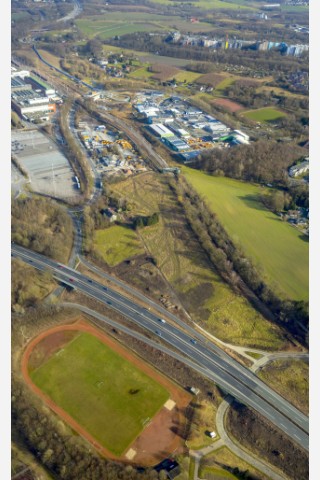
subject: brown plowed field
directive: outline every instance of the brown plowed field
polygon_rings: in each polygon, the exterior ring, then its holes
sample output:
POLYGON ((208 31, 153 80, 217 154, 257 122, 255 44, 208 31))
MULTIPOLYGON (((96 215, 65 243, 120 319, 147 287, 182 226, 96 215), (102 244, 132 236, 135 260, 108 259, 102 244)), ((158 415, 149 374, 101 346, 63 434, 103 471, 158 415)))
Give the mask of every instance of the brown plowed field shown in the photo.
POLYGON ((229 100, 230 99, 218 98, 220 99, 216 99, 211 102, 213 105, 218 105, 224 108, 230 112, 233 113, 244 109, 244 106, 236 102, 229 100))
POLYGON ((62 325, 46 330, 30 341, 25 350, 22 359, 22 371, 24 379, 31 389, 57 414, 79 434, 88 441, 104 456, 111 459, 146 466, 155 465, 172 453, 180 451, 183 447, 184 441, 182 433, 185 425, 185 410, 191 399, 191 395, 176 385, 141 359, 126 349, 117 342, 87 322, 80 316, 77 321, 71 324, 62 325), (66 343, 70 341, 77 332, 87 332, 95 336, 123 357, 155 380, 170 392, 170 397, 177 405, 170 411, 164 407, 156 414, 142 432, 128 448, 121 457, 117 457, 101 445, 79 424, 61 408, 57 405, 32 382, 28 372, 30 366, 34 368, 40 364, 66 343), (125 455, 129 449, 135 450, 136 454, 132 460, 128 460, 125 455))

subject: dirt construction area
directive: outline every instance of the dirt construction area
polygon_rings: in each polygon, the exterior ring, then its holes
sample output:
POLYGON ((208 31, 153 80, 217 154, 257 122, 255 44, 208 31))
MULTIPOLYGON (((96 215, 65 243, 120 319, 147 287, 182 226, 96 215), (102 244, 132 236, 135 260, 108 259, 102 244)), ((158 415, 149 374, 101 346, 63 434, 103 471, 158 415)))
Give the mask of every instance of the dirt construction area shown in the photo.
POLYGON ((169 455, 181 451, 184 444, 184 432, 186 425, 186 420, 185 416, 186 408, 192 399, 191 395, 170 380, 112 338, 92 325, 80 315, 72 324, 60 325, 43 332, 29 342, 22 356, 22 371, 24 379, 30 388, 57 414, 79 434, 88 441, 103 455, 108 458, 142 466, 152 466, 157 464, 169 455), (50 358, 59 352, 81 332, 88 333, 95 337, 135 367, 155 381, 169 392, 170 397, 161 408, 144 426, 139 434, 120 456, 116 456, 103 446, 81 425, 65 411, 60 407, 31 380, 30 372, 43 364, 50 358))

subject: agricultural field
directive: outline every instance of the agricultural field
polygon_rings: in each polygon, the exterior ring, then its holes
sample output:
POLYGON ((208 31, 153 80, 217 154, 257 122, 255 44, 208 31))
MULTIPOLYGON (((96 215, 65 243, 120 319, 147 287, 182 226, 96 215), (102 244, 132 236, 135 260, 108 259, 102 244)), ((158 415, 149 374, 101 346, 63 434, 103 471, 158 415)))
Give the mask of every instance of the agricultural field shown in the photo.
POLYGON ((223 94, 226 88, 228 87, 235 82, 235 78, 233 77, 228 77, 224 79, 217 85, 216 86, 214 92, 216 94, 223 94))
POLYGON ((96 230, 94 238, 94 249, 108 265, 112 267, 129 258, 144 253, 144 250, 139 241, 136 234, 132 229, 116 225, 106 229, 96 230))
POLYGON ((153 73, 152 78, 162 82, 172 78, 178 73, 179 73, 179 69, 173 66, 168 65, 154 64, 150 66, 153 73))
POLYGON ((171 17, 167 17, 163 15, 153 14, 142 12, 113 12, 84 19, 80 19, 76 20, 76 24, 83 34, 91 38, 97 35, 104 39, 117 35, 123 35, 128 33, 152 31, 167 31, 173 29, 184 30, 189 31, 194 33, 208 31, 212 31, 212 25, 204 22, 194 24, 178 16, 171 17))
POLYGON ((287 97, 306 98, 308 98, 304 95, 300 94, 291 92, 285 89, 278 87, 264 85, 259 87, 258 87, 256 91, 257 93, 262 92, 270 93, 273 92, 277 95, 281 95, 287 97))
POLYGON ((308 300, 308 255, 309 245, 306 237, 287 223, 281 221, 279 217, 266 209, 259 199, 259 195, 265 191, 262 187, 228 178, 214 177, 190 168, 183 167, 183 172, 187 179, 196 190, 204 196, 209 206, 216 214, 234 242, 242 247, 246 253, 258 267, 268 282, 278 293, 295 300, 308 300))
POLYGON ((192 71, 182 70, 177 73, 176 73, 174 77, 178 83, 179 82, 192 83, 196 81, 201 75, 201 73, 194 72, 192 71))
POLYGON ((215 73, 209 73, 202 75, 197 79, 197 83, 211 86, 214 88, 216 88, 221 82, 225 81, 226 77, 223 75, 215 73))
POLYGON ((251 120, 258 122, 271 122, 287 115, 283 112, 277 109, 270 107, 266 107, 264 108, 263 108, 252 110, 247 111, 243 113, 242 114, 242 115, 251 120))
MULTIPOLYGON (((193 5, 204 10, 217 10, 221 9, 226 10, 239 10, 237 9, 251 10, 255 9, 250 6, 246 6, 241 2, 234 1, 226 2, 219 0, 200 0, 195 3, 189 2, 193 5)), ((150 0, 154 3, 168 5, 170 5, 170 0, 150 0)), ((184 2, 179 2, 182 3, 184 2)))
POLYGON ((232 289, 225 283, 214 269, 210 267, 206 256, 196 240, 187 227, 182 208, 177 204, 177 200, 170 191, 165 177, 152 173, 148 173, 134 178, 130 177, 124 181, 112 186, 113 191, 118 195, 127 199, 130 204, 134 215, 148 215, 158 211, 160 215, 159 224, 139 229, 139 233, 148 252, 156 261, 157 266, 173 288, 182 303, 196 322, 220 339, 230 343, 260 348, 273 349, 281 349, 285 344, 280 330, 262 317, 249 303, 245 298, 234 293, 232 289))
POLYGON ((258 374, 262 380, 268 384, 281 395, 302 411, 305 415, 309 415, 309 367, 308 362, 297 359, 279 359, 271 362, 261 369, 258 374))
POLYGON ((139 369, 108 345, 93 335, 86 332, 79 332, 68 342, 63 344, 63 348, 57 350, 38 367, 30 371, 30 376, 33 383, 59 407, 61 408, 105 448, 114 455, 120 456, 143 430, 146 419, 151 419, 162 407, 169 397, 169 392, 161 385, 143 371, 139 369))
POLYGON ((244 106, 237 102, 224 98, 215 98, 215 99, 210 101, 210 102, 213 106, 216 105, 223 108, 227 111, 233 113, 244 109, 244 106))
POLYGON ((131 78, 140 78, 147 79, 153 76, 155 74, 152 72, 148 71, 146 66, 144 67, 138 68, 138 69, 128 74, 128 77, 131 78))

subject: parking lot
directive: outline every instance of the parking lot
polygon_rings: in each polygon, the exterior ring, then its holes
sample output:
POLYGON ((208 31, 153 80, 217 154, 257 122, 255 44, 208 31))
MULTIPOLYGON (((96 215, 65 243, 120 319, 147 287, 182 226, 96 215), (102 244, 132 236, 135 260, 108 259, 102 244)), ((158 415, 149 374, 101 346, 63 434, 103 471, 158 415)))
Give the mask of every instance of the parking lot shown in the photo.
POLYGON ((25 132, 12 132, 11 143, 12 153, 16 156, 20 164, 28 174, 30 181, 30 185, 33 191, 54 196, 66 200, 75 199, 79 198, 79 190, 74 179, 75 175, 66 157, 61 153, 56 145, 42 133, 36 130, 25 132))

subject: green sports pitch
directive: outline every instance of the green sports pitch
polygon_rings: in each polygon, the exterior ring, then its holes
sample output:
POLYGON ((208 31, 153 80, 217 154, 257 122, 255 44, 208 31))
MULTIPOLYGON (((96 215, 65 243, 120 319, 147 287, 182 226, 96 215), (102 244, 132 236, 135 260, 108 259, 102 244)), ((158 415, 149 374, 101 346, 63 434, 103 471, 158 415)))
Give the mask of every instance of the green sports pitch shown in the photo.
POLYGON ((141 432, 146 424, 161 408, 169 397, 169 392, 159 384, 93 335, 80 331, 77 336, 30 374, 32 381, 61 408, 75 420, 104 447, 116 456, 120 456, 129 446, 141 432))

